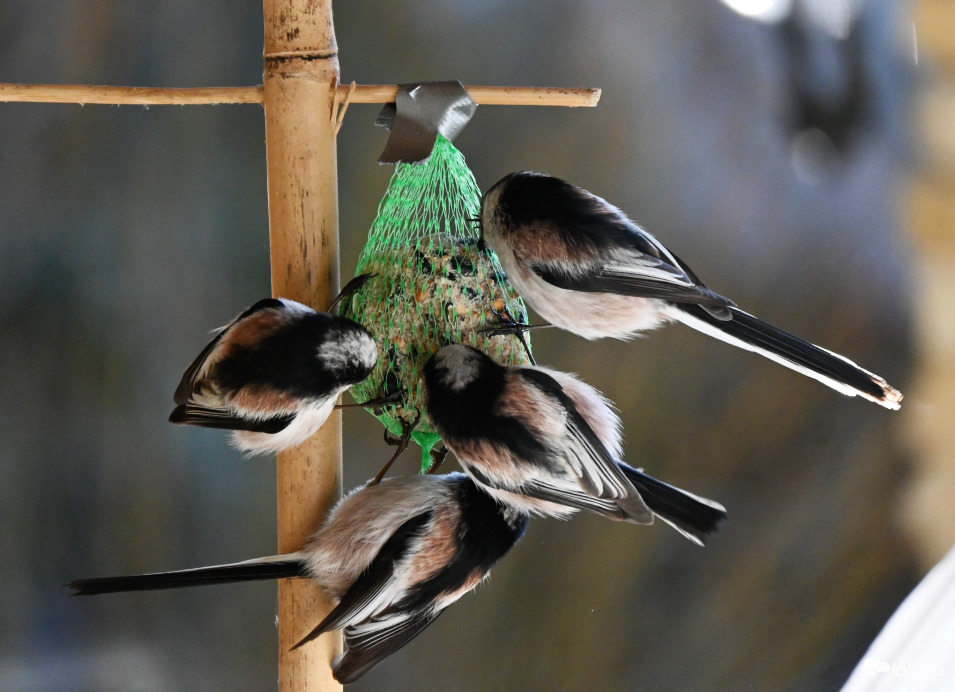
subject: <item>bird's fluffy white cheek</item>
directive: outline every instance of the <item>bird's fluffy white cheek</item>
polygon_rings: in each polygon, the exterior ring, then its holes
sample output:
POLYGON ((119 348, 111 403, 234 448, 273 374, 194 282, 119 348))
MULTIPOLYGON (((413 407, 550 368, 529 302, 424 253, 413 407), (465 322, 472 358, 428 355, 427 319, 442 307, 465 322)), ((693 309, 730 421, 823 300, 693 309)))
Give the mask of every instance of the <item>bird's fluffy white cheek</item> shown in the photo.
POLYGON ((241 451, 251 454, 263 454, 279 452, 302 443, 312 435, 325 423, 333 408, 338 393, 320 404, 304 407, 287 427, 281 431, 274 434, 244 431, 233 431, 232 436, 232 444, 241 451))
POLYGON ((530 270, 520 267, 511 270, 504 268, 516 290, 536 312, 553 325, 588 339, 608 338, 627 339, 634 337, 639 332, 653 329, 669 321, 663 310, 666 304, 661 300, 640 298, 603 293, 587 293, 561 289, 544 281, 530 270))

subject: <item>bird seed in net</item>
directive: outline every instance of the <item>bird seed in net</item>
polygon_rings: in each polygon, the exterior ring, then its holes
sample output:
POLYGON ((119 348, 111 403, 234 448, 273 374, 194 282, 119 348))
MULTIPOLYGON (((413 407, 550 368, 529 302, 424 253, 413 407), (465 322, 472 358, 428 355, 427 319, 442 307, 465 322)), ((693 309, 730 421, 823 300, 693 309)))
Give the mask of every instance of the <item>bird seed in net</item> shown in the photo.
POLYGON ((510 334, 493 335, 486 331, 508 318, 520 323, 527 323, 526 305, 509 284, 493 251, 478 249, 479 232, 480 190, 461 153, 440 134, 428 162, 416 164, 398 163, 382 201, 357 267, 355 275, 374 274, 341 304, 341 314, 362 324, 376 337, 380 358, 373 372, 351 391, 357 401, 371 401, 404 390, 404 396, 395 404, 371 410, 391 433, 399 437, 407 433, 423 450, 422 470, 430 469, 431 451, 440 439, 422 406, 422 370, 429 357, 445 344, 462 343, 475 346, 503 365, 529 364, 529 337, 510 334))

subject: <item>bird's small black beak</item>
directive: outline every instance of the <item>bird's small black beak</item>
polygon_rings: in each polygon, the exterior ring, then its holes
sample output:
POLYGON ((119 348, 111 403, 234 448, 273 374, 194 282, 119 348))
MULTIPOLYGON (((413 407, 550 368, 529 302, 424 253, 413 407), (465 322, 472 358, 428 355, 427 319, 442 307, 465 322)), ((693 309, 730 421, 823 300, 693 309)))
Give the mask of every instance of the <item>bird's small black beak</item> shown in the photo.
POLYGON ((480 237, 478 241, 477 246, 480 251, 485 251, 487 248, 483 237, 484 236, 480 237))

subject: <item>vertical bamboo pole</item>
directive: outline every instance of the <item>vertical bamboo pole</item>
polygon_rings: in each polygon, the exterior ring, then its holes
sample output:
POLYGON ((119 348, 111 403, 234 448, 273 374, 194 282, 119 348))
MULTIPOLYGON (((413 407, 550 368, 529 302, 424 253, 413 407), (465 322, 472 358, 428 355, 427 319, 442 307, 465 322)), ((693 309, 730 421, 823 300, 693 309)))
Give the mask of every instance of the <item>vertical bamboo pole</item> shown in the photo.
MULTIPOLYGON (((339 73, 331 0, 264 0, 265 36, 265 64, 263 103, 265 107, 272 286, 273 295, 291 298, 323 310, 339 290, 339 264, 336 142, 332 124, 332 104, 339 73)), ((279 551, 286 552, 299 549, 341 493, 341 417, 336 411, 316 436, 299 447, 279 455, 277 469, 279 551)), ((319 589, 307 580, 281 580, 279 587, 279 690, 289 692, 342 689, 331 676, 330 661, 343 648, 339 633, 327 634, 294 652, 290 649, 329 612, 331 605, 319 589)))

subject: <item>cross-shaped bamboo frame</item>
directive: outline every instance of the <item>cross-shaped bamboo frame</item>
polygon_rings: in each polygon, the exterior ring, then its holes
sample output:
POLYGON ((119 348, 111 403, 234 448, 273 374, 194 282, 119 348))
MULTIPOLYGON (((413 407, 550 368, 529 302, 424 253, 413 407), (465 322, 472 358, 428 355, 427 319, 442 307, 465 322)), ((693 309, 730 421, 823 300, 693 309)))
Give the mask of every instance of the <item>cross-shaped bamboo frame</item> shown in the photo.
MULTIPOLYGON (((324 309, 338 292, 340 282, 336 135, 348 103, 383 103, 395 101, 396 85, 341 85, 331 0, 265 0, 264 85, 247 87, 161 88, 67 85, 0 84, 0 101, 102 104, 177 105, 237 103, 261 103, 265 109, 267 154, 272 293, 324 309)), ((277 464, 278 517, 278 551, 298 551, 342 493, 342 434, 340 413, 335 411, 318 433, 299 447, 279 454, 277 464)), ((287 579, 279 581, 279 690, 299 692, 342 689, 331 675, 331 659, 343 649, 340 633, 326 633, 304 648, 291 649, 333 607, 321 590, 308 580, 287 579)), ((504 105, 595 106, 600 97, 600 89, 471 86, 467 90, 478 104, 504 105)))

